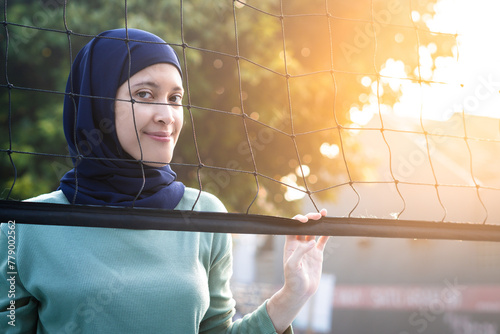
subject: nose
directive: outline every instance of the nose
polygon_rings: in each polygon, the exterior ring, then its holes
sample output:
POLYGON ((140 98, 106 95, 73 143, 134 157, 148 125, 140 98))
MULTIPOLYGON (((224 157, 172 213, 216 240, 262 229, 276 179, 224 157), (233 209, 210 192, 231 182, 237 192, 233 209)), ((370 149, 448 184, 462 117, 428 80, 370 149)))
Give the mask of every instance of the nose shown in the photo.
POLYGON ((168 125, 174 123, 174 106, 164 103, 160 103, 162 104, 158 104, 154 105, 154 119, 153 117, 154 122, 158 123, 162 123, 168 125))

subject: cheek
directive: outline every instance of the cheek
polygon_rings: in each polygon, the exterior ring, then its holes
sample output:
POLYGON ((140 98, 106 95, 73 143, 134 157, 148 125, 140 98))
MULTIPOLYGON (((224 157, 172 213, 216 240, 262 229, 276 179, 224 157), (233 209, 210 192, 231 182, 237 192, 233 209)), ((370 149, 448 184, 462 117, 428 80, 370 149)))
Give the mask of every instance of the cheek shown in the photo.
POLYGON ((176 118, 176 123, 177 133, 180 133, 184 124, 184 114, 182 110, 181 110, 176 118))
POLYGON ((117 124, 119 122, 128 126, 132 125, 133 127, 133 114, 135 113, 136 117, 136 119, 138 114, 140 110, 140 109, 136 104, 134 107, 134 111, 133 113, 132 104, 129 102, 121 101, 117 101, 115 104, 115 120, 117 124))
POLYGON ((123 102, 117 102, 115 105, 115 123, 117 136, 121 146, 125 149, 127 148, 129 140, 131 134, 135 133, 134 122, 133 123, 132 111, 129 103, 123 102))

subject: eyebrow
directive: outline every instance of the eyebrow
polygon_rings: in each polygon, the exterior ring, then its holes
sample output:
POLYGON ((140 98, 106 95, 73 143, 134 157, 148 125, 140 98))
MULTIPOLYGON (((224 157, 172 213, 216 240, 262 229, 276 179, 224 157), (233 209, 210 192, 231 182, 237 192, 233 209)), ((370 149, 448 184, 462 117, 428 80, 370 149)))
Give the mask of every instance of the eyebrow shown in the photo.
MULTIPOLYGON (((161 86, 156 83, 157 82, 151 81, 143 81, 139 82, 130 86, 132 88, 134 88, 138 86, 147 86, 155 88, 159 88, 161 86)), ((171 89, 174 91, 178 91, 182 92, 185 90, 180 86, 176 86, 171 89)))

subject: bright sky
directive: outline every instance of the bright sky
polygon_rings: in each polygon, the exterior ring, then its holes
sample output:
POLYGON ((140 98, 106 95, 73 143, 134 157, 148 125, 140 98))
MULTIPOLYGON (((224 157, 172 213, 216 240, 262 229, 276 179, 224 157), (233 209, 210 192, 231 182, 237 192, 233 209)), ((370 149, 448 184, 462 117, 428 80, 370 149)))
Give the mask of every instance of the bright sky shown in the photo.
MULTIPOLYGON (((444 84, 421 85, 407 80, 385 80, 393 90, 401 90, 402 94, 400 101, 393 106, 381 105, 381 112, 392 112, 399 116, 404 116, 437 120, 447 120, 455 113, 464 110, 467 114, 500 118, 500 43, 498 39, 498 33, 500 26, 500 1, 494 0, 439 0, 435 6, 436 14, 432 17, 421 17, 417 12, 412 15, 414 21, 423 21, 430 31, 457 34, 458 56, 457 62, 457 46, 452 51, 455 57, 438 57, 433 60, 432 55, 436 50, 436 44, 421 45, 419 50, 420 60, 420 74, 423 79, 448 83, 444 84)), ((362 126, 368 123, 374 114, 378 112, 376 83, 372 83, 370 78, 364 77, 362 83, 367 87, 371 86, 373 92, 368 96, 363 93, 359 100, 363 103, 362 109, 354 108, 350 109, 352 121, 362 126)), ((381 74, 396 77, 407 77, 404 64, 401 60, 388 59, 381 74)))

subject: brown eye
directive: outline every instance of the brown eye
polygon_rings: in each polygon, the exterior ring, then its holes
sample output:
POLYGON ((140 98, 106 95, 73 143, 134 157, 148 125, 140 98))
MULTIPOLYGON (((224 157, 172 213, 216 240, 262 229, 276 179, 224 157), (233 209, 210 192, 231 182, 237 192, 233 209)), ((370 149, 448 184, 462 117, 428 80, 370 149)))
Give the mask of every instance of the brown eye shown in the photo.
POLYGON ((145 91, 141 91, 137 93, 137 96, 143 99, 150 98, 151 96, 151 94, 149 92, 145 91))
POLYGON ((182 100, 182 95, 174 95, 172 96, 171 96, 169 100, 171 100, 169 101, 176 104, 180 104, 182 100))

